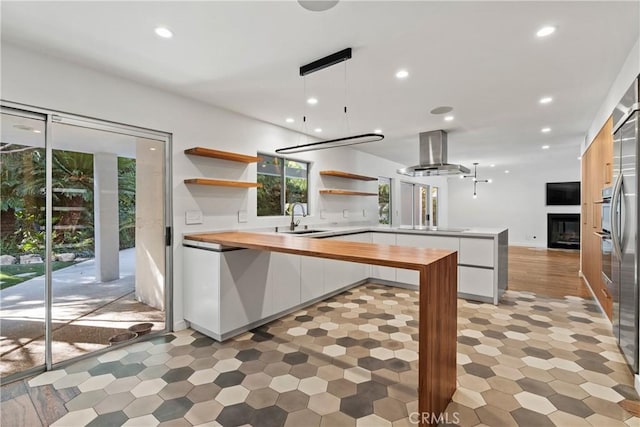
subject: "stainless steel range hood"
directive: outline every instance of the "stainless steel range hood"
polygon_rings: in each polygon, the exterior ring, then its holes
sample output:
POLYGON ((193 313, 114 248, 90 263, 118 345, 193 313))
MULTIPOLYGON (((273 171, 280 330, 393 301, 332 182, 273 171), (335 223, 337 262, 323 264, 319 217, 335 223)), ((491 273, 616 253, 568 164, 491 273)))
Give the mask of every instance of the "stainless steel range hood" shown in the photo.
POLYGON ((461 165, 447 163, 447 133, 443 130, 438 130, 434 131, 424 132, 419 134, 420 154, 420 162, 418 165, 396 170, 397 173, 414 177, 465 174, 470 173, 471 170, 461 165))

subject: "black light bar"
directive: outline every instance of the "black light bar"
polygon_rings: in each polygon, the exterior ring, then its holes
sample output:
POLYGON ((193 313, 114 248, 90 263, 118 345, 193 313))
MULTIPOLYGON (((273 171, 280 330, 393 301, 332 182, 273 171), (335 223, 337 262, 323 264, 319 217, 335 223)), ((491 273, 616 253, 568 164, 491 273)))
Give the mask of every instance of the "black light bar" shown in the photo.
POLYGON ((349 59, 352 57, 352 48, 347 48, 345 49, 322 58, 305 65, 301 66, 299 70, 300 76, 304 76, 331 66, 349 59))
POLYGON ((383 134, 368 133, 364 134, 346 137, 330 140, 309 143, 277 149, 275 151, 280 154, 287 154, 304 152, 353 145, 379 141, 385 138, 383 134))

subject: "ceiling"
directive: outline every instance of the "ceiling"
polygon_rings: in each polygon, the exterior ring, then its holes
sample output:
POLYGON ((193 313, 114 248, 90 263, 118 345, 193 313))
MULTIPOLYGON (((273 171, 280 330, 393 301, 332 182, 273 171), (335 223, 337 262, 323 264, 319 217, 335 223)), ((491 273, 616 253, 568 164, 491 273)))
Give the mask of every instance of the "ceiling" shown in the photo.
POLYGON ((560 155, 576 163, 581 141, 639 34, 639 1, 530 2, 450 2, 342 1, 326 12, 309 12, 293 1, 153 2, 1 2, 2 41, 44 52, 301 132, 302 115, 308 115, 307 133, 320 126, 323 139, 383 129, 385 141, 353 147, 409 166, 418 162, 418 132, 443 128, 449 132, 449 162, 471 166, 472 161, 510 170, 560 155), (353 59, 302 78, 297 74, 300 66, 346 47, 353 47, 353 59), (429 111, 442 104, 452 106, 455 119, 449 123, 429 111), (153 29, 160 25, 170 28, 175 36, 169 40, 156 37, 153 29), (557 32, 546 38, 537 38, 535 32, 544 25, 557 26, 557 32), (410 76, 402 81, 394 77, 397 70, 406 69, 410 76), (538 102, 542 96, 553 96, 553 102, 544 106, 538 102), (318 105, 308 106, 304 97, 317 96, 318 105), (347 121, 342 110, 345 103, 350 108, 347 121), (287 116, 297 120, 293 124, 285 123, 287 116), (551 132, 542 134, 542 127, 551 127, 551 132))

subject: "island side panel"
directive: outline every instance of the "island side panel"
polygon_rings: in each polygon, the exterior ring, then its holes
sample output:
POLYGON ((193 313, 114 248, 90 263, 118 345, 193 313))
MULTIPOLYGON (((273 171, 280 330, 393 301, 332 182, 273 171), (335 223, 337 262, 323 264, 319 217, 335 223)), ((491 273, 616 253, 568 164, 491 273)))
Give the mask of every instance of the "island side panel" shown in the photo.
POLYGON ((430 425, 430 420, 434 420, 445 411, 456 389, 457 310, 457 252, 423 267, 420 272, 419 337, 419 383, 418 394, 422 425, 430 425))

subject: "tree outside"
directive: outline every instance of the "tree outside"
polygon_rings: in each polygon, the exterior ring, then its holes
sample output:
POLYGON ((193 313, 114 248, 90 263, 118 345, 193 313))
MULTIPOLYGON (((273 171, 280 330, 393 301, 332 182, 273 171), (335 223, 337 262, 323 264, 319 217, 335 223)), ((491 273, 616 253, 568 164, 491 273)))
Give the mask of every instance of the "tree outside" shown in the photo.
MULTIPOLYGON (((36 255, 45 260, 45 244, 46 162, 44 149, 5 143, 0 146, 0 255, 13 255, 18 263, 23 255, 36 255)), ((52 190, 53 200, 52 235, 55 255, 62 253, 72 253, 75 258, 90 258, 94 256, 93 158, 92 154, 52 149, 52 190)), ((135 247, 135 159, 118 158, 120 249, 135 247)), ((19 283, 35 276, 22 274, 26 266, 14 265, 0 265, 3 286, 19 283)), ((44 264, 31 266, 29 271, 36 270, 44 270, 44 264)), ((54 264, 54 269, 70 265, 68 261, 54 264)))

